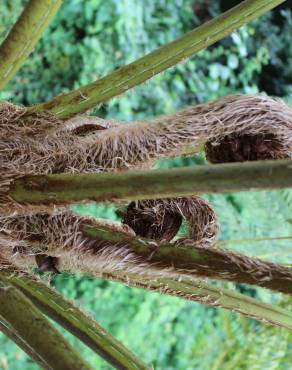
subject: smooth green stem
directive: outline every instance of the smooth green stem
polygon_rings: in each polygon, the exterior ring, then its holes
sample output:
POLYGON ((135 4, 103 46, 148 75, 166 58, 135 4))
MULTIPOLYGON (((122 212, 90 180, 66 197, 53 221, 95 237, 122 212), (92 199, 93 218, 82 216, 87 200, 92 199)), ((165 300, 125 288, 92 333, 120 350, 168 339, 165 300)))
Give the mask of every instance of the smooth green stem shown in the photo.
POLYGON ((66 300, 59 294, 37 279, 24 273, 19 274, 15 274, 16 271, 6 272, 0 272, 9 281, 16 286, 42 311, 58 323, 97 353, 102 356, 105 360, 117 369, 126 370, 138 370, 136 369, 146 370, 150 368, 125 347, 108 332, 104 329, 94 320, 88 316, 70 302, 66 300))
POLYGON ((122 276, 106 274, 102 277, 110 280, 122 282, 129 286, 141 288, 201 303, 229 310, 257 320, 266 323, 290 329, 292 329, 292 313, 282 308, 271 305, 246 296, 235 291, 209 284, 192 277, 182 277, 178 279, 174 278, 150 277, 135 275, 122 276))
POLYGON ((182 37, 154 51, 132 63, 121 68, 107 76, 69 93, 56 97, 52 101, 32 107, 31 111, 40 111, 49 110, 62 119, 67 119, 75 115, 86 111, 142 83, 165 70, 173 66, 230 34, 240 27, 255 19, 276 6, 284 2, 286 0, 247 0, 232 9, 186 34, 182 37))
POLYGON ((58 10, 62 3, 62 0, 30 0, 17 21, 0 47, 0 89, 3 89, 6 85, 14 76, 32 51, 45 30, 58 10))
POLYGON ((0 314, 4 319, 18 334, 42 359, 47 364, 49 368, 56 370, 62 370, 66 369, 71 370, 81 369, 85 370, 91 368, 79 355, 65 339, 52 325, 20 290, 15 287, 0 275, 0 314))
POLYGON ((47 363, 43 361, 43 360, 35 350, 27 344, 11 326, 11 325, 6 322, 3 318, 4 317, 0 317, 0 331, 6 336, 10 339, 29 356, 43 369, 47 370, 51 370, 47 363))
POLYGON ((281 161, 262 161, 208 165, 166 170, 137 171, 118 173, 57 174, 51 175, 30 175, 24 176, 12 182, 8 195, 17 202, 21 204, 49 204, 53 205, 77 203, 83 201, 130 200, 163 198, 170 197, 187 196, 200 193, 216 193, 245 191, 268 190, 292 187, 292 160, 283 160, 281 161))

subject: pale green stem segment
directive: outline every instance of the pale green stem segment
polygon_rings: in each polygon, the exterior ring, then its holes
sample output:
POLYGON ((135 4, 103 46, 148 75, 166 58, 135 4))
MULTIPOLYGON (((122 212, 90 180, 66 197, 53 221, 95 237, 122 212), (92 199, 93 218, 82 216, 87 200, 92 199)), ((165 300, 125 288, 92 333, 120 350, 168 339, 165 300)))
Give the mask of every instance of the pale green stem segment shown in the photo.
POLYGON ((79 355, 65 339, 21 291, 0 275, 0 321, 2 316, 6 322, 17 332, 19 337, 40 356, 47 365, 47 367, 56 370, 62 370, 66 369, 71 370, 81 369, 85 370, 91 368, 79 355))
MULTIPOLYGON (((168 278, 143 276, 136 274, 127 274, 127 276, 110 274, 103 274, 102 278, 110 280, 122 282, 129 286, 136 287, 193 301, 229 310, 260 321, 292 330, 292 313, 282 308, 265 303, 228 289, 206 283, 196 278, 183 276, 178 279, 174 278, 168 278)), ((78 335, 78 338, 95 350, 94 345, 92 346, 89 338, 93 339, 93 332, 84 335, 85 331, 81 329, 85 326, 91 327, 95 332, 96 323, 81 312, 81 317, 78 313, 79 310, 69 302, 64 300, 61 296, 34 277, 22 272, 20 274, 15 270, 14 272, 2 271, 1 274, 13 284, 19 288, 45 312, 72 333, 77 336, 73 330, 62 324, 61 319, 64 315, 62 312, 65 307, 77 320, 73 320, 75 328, 77 327, 83 331, 82 337, 78 335)), ((137 369, 144 369, 143 364, 136 363, 137 369)), ((67 266, 72 266, 69 260, 67 266)), ((134 366, 126 369, 135 369, 134 366)), ((94 341, 97 341, 95 336, 94 341)))
POLYGON ((58 10, 62 3, 62 0, 30 0, 17 21, 0 47, 0 89, 3 89, 6 85, 14 76, 32 51, 58 10))
POLYGON ((116 173, 59 174, 47 175, 27 175, 15 180, 12 184, 8 195, 17 202, 21 204, 71 204, 83 201, 129 200, 150 199, 185 196, 201 193, 213 193, 268 190, 292 187, 292 160, 277 160, 275 161, 261 161, 207 165, 167 170, 135 171, 116 173))
POLYGON ((1 274, 10 282, 16 286, 42 311, 70 332, 94 351, 103 357, 109 363, 117 369, 126 370, 150 370, 150 368, 124 346, 94 320, 88 316, 69 301, 66 300, 59 294, 34 277, 24 273, 16 274, 15 271, 7 272, 2 271, 1 274))
POLYGON ((57 115, 60 119, 67 119, 73 116, 91 109, 97 105, 105 102, 112 98, 121 94, 184 60, 194 54, 213 44, 233 32, 240 27, 255 19, 276 6, 284 2, 286 0, 247 0, 225 13, 193 30, 182 37, 154 51, 132 63, 121 68, 107 76, 69 93, 56 97, 52 101, 31 107, 31 111, 41 111, 48 110, 57 115))
POLYGON ((221 240, 217 242, 217 245, 220 246, 228 244, 238 244, 255 243, 267 241, 283 241, 292 240, 292 236, 281 236, 277 237, 267 237, 251 238, 241 239, 235 240, 237 239, 231 240, 233 239, 227 240, 221 240))
POLYGON ((0 332, 1 332, 15 343, 29 356, 43 369, 47 370, 51 370, 47 363, 43 361, 43 360, 35 350, 26 343, 26 341, 21 338, 16 330, 11 327, 11 325, 6 322, 3 318, 4 317, 0 317, 0 332))
POLYGON ((151 278, 143 276, 133 275, 125 277, 110 275, 104 275, 103 277, 111 280, 123 282, 129 286, 142 288, 177 297, 209 305, 226 309, 257 320, 267 324, 283 327, 292 330, 292 312, 257 300, 228 289, 212 285, 191 277, 181 277, 180 279, 170 278, 151 278))

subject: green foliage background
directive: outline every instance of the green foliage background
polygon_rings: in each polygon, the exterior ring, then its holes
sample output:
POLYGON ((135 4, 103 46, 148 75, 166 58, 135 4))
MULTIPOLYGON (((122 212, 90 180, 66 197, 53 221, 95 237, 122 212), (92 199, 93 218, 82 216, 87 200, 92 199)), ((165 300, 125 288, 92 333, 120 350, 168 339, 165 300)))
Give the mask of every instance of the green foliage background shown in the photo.
MULTIPOLYGON (((292 365, 292 350, 287 331, 269 327, 228 312, 177 299, 127 287, 116 283, 82 277, 71 277, 64 274, 55 278, 51 283, 63 294, 78 303, 124 343, 157 369, 196 369, 200 370, 255 369, 289 369, 292 365)), ((54 96, 92 81, 172 40, 219 13, 226 7, 226 1, 165 0, 144 0, 139 2, 131 0, 67 0, 29 59, 5 91, 0 93, 0 99, 6 99, 26 105, 48 100, 54 96)), ((291 31, 292 21, 291 0, 282 8, 268 14, 184 63, 156 77, 151 81, 96 109, 93 113, 110 118, 129 120, 147 118, 174 111, 189 104, 203 102, 229 94, 262 92, 283 97, 289 101, 292 97, 292 42, 291 31)), ((221 240, 285 236, 292 236, 292 195, 290 191, 284 190, 278 192, 219 195, 208 197, 217 210, 222 227, 221 240)), ((241 250, 248 254, 284 263, 291 263, 291 242, 281 240, 270 242, 228 243, 226 247, 241 250)), ((14 344, 0 334, 0 369, 24 370, 38 368, 14 344)), ((16 19, 26 1, 22 0, 1 0, 0 5, 0 42, 16 19)), ((118 220, 115 208, 92 204, 75 208, 79 213, 118 220)), ((203 156, 160 161, 156 166, 163 168, 197 165, 204 162, 203 156)), ((268 302, 284 304, 279 297, 259 289, 236 286, 240 291, 268 302)), ((71 338, 97 370, 111 368, 78 342, 71 338)))

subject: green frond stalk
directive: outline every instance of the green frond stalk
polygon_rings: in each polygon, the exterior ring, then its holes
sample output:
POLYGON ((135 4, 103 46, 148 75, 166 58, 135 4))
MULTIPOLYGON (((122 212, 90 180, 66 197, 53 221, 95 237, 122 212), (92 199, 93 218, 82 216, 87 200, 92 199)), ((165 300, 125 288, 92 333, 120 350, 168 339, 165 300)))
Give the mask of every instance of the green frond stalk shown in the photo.
MULTIPOLYGON (((151 265, 151 263, 162 270, 171 266, 178 271, 188 271, 190 275, 193 271, 196 276, 203 277, 207 277, 215 279, 232 281, 236 283, 244 283, 258 286, 292 295, 292 269, 286 267, 278 264, 263 261, 259 259, 232 252, 221 248, 204 248, 182 243, 178 246, 164 241, 155 247, 152 240, 148 241, 139 237, 131 237, 113 230, 109 227, 105 226, 96 227, 91 225, 84 224, 81 229, 85 235, 93 239, 98 239, 105 240, 113 244, 113 249, 116 242, 122 245, 129 245, 135 254, 141 257, 151 265)), ((94 274, 94 270, 90 271, 94 274)))
POLYGON ((127 276, 112 275, 104 274, 103 278, 124 283, 128 286, 141 288, 163 294, 165 294, 213 306, 214 307, 223 308, 271 325, 283 327, 288 329, 292 329, 292 313, 288 310, 265 303, 228 289, 208 284, 201 280, 190 277, 182 277, 178 279, 172 278, 163 278, 140 276, 135 275, 127 276))
MULTIPOLYGON (((143 276, 135 274, 131 274, 126 276, 118 274, 103 274, 101 278, 109 280, 123 283, 128 286, 140 288, 147 290, 209 305, 214 307, 223 308, 271 325, 292 329, 292 313, 282 308, 269 304, 261 302, 257 299, 251 298, 232 290, 209 284, 197 278, 182 276, 179 278, 166 278, 154 276, 143 276)), ((56 319, 58 315, 64 316, 61 307, 66 308, 74 314, 77 310, 72 304, 65 300, 57 293, 35 278, 13 267, 1 270, 1 275, 11 283, 20 289, 24 294, 61 325, 60 318, 56 319), (44 309, 44 305, 48 306, 44 309), (55 311, 54 315, 51 311, 55 311)), ((83 314, 80 322, 74 324, 80 327, 89 323, 87 316, 83 314)), ((85 340, 78 336, 81 340, 94 350, 96 350, 85 340)), ((64 326, 68 330, 74 335, 76 335, 72 330, 64 326)), ((69 260, 67 265, 70 266, 69 260)))
POLYGON ((17 274, 15 269, 10 272, 2 270, 0 274, 8 281, 21 290, 42 312, 50 317, 93 350, 101 356, 109 363, 117 369, 137 369, 146 370, 150 368, 125 347, 108 332, 104 329, 94 320, 75 306, 69 301, 64 299, 61 295, 36 278, 22 272, 17 274))
POLYGON ((93 108, 97 105, 105 102, 114 97, 119 95, 132 88, 141 84, 147 80, 188 58, 192 55, 222 39, 242 26, 255 19, 276 6, 284 2, 286 0, 246 0, 225 13, 186 34, 182 37, 154 51, 132 63, 121 68, 107 76, 69 93, 56 97, 52 101, 31 107, 31 111, 39 112, 48 110, 55 114, 59 119, 67 119, 73 116, 93 108))
POLYGON ((14 180, 11 184, 6 196, 20 204, 44 205, 72 204, 84 201, 129 200, 152 199, 171 197, 187 196, 202 193, 213 193, 267 190, 292 187, 292 160, 277 160, 275 161, 261 161, 207 165, 167 170, 135 171, 116 173, 57 174, 49 175, 27 175, 14 180))
POLYGON ((47 370, 51 370, 47 363, 43 361, 43 360, 40 355, 21 338, 16 330, 11 327, 11 325, 6 322, 3 318, 4 317, 0 317, 0 332, 1 332, 10 339, 29 356, 43 369, 47 370))
POLYGON ((52 325, 21 291, 0 276, 0 316, 17 332, 19 337, 41 357, 43 361, 47 364, 47 368, 58 370, 68 369, 69 370, 81 369, 85 370, 91 368, 79 355, 65 339, 52 325))
POLYGON ((14 76, 32 51, 58 10, 62 3, 62 0, 30 0, 17 21, 0 47, 0 89, 3 89, 14 76))

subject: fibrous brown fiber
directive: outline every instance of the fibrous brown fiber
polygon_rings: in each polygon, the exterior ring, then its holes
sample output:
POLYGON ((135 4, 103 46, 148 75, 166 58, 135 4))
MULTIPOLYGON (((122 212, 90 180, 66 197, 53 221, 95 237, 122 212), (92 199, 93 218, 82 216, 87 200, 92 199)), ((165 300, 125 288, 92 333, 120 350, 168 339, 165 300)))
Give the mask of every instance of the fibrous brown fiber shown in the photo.
POLYGON ((52 131, 53 129, 62 125, 61 121, 56 118, 53 114, 45 112, 43 113, 37 113, 30 117, 26 116, 27 110, 23 107, 17 106, 9 102, 3 101, 0 104, 0 140, 11 138, 13 139, 14 137, 19 135, 23 137, 30 136, 43 133, 52 131))

